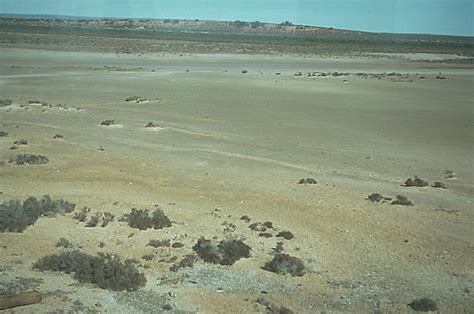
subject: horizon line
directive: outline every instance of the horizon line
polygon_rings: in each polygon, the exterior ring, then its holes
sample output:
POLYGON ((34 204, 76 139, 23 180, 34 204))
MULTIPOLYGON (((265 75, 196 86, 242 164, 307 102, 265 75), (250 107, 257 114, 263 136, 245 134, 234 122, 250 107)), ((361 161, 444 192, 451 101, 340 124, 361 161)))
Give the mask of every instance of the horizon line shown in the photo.
POLYGON ((249 23, 254 22, 258 22, 266 24, 271 24, 278 25, 287 22, 291 23, 291 26, 301 26, 318 28, 342 30, 354 32, 370 33, 375 34, 411 35, 441 36, 452 37, 474 38, 474 35, 445 34, 435 33, 398 32, 374 31, 346 28, 342 28, 331 26, 325 26, 294 23, 288 20, 279 23, 275 22, 269 22, 258 20, 223 20, 204 19, 174 18, 169 18, 159 17, 155 18, 143 17, 125 17, 113 16, 115 17, 107 16, 89 16, 75 15, 53 14, 6 13, 0 13, 0 17, 59 17, 56 19, 95 19, 104 20, 111 19, 146 20, 170 20, 193 21, 216 22, 233 22, 237 21, 249 23))

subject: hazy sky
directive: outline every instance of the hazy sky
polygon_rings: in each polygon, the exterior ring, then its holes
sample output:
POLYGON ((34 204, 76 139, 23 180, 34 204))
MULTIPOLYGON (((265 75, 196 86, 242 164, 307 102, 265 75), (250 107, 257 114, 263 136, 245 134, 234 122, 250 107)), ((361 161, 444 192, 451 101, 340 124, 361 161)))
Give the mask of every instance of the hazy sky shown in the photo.
POLYGON ((279 23, 287 20, 294 23, 321 26, 381 32, 430 33, 474 36, 473 27, 474 11, 474 0, 0 0, 0 13, 45 14, 70 15, 97 17, 128 17, 161 18, 203 19, 214 20, 235 20, 275 22, 279 23))

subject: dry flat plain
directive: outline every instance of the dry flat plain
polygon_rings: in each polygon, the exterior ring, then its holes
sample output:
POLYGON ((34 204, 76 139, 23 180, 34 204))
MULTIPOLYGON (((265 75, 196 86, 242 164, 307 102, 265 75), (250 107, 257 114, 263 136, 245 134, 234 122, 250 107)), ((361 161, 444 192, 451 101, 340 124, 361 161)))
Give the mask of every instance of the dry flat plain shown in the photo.
POLYGON ((73 218, 73 213, 42 218, 22 232, 0 232, 0 279, 3 286, 28 283, 44 295, 41 303, 15 308, 16 313, 46 312, 62 310, 112 312, 154 312, 162 310, 205 313, 282 312, 287 308, 297 313, 348 312, 412 312, 408 304, 417 299, 430 298, 442 313, 473 313, 474 276, 473 147, 474 140, 473 71, 472 64, 427 62, 456 56, 385 54, 332 57, 279 55, 275 56, 224 54, 155 54, 135 55, 0 48, 0 97, 14 102, 0 108, 0 130, 9 134, 0 138, 0 197, 3 201, 47 194, 76 203, 76 211, 85 206, 96 212, 110 212, 117 218, 106 227, 89 228, 73 218), (147 285, 135 292, 115 292, 79 283, 66 273, 36 271, 31 265, 43 256, 65 250, 55 245, 63 237, 87 253, 107 252, 137 260, 137 268, 146 275, 147 285), (231 266, 209 264, 198 258, 192 266, 170 272, 169 267, 191 253, 199 237, 240 238, 252 248, 250 257, 241 259, 231 266), (136 230, 117 219, 132 208, 153 209, 157 203, 173 222, 172 228, 136 230), (262 269, 281 240, 285 253, 302 259, 306 267, 303 277, 275 273, 262 269), (46 155, 50 162, 40 165, 14 165, 9 159, 23 153, 46 155), (390 201, 374 202, 366 198, 375 192, 387 197, 406 196, 414 206, 392 205, 390 201), (183 247, 153 248, 146 243, 154 239, 183 243, 183 247), (427 187, 403 187, 405 180, 416 175, 430 183, 427 187), (264 236, 248 227, 254 222, 272 222, 264 236), (295 237, 289 241, 276 236, 280 231, 290 231, 295 237), (28 144, 9 149, 17 139, 26 139, 28 144), (297 184, 303 178, 314 178, 318 184, 297 184), (124 101, 130 96, 139 96, 142 102, 124 101), (431 187, 439 180, 447 189, 431 187), (103 120, 115 120, 110 126, 100 125, 103 120), (48 104, 29 103, 32 99, 48 104), (245 214, 251 222, 240 219, 245 214), (155 127, 145 127, 151 121, 155 127))

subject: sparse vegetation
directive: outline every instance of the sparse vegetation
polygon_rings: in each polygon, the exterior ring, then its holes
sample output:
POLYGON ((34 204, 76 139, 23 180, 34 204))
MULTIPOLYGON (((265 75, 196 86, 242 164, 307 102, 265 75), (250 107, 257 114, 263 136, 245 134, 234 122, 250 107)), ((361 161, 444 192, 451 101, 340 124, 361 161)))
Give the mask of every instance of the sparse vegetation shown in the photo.
POLYGON ((291 274, 293 276, 303 276, 305 272, 305 268, 304 263, 301 259, 283 253, 275 254, 274 258, 270 261, 265 264, 263 268, 265 270, 277 273, 287 274, 291 274))
POLYGON ((171 243, 170 240, 150 240, 148 244, 147 245, 155 248, 162 247, 170 247, 171 243))
POLYGON ((73 219, 77 220, 80 222, 85 222, 87 219, 89 212, 90 214, 91 209, 87 207, 83 207, 80 211, 76 211, 73 216, 73 219))
POLYGON ((200 258, 209 263, 225 265, 233 265, 237 261, 242 258, 246 258, 250 257, 250 250, 252 249, 241 240, 229 239, 223 240, 218 243, 215 241, 206 239, 202 237, 198 240, 198 242, 193 246, 193 250, 198 254, 200 258))
POLYGON ((414 204, 406 197, 401 195, 397 195, 395 200, 392 201, 391 204, 394 205, 413 206, 414 204))
POLYGON ((447 189, 446 185, 443 182, 437 181, 431 186, 435 188, 447 189))
POLYGON ((166 227, 171 227, 172 224, 170 220, 164 213, 160 208, 156 208, 150 216, 149 209, 139 209, 133 208, 130 214, 127 214, 122 217, 121 221, 126 221, 130 227, 139 229, 144 230, 151 228, 158 229, 162 229, 166 227))
POLYGON ((298 184, 317 184, 317 181, 315 179, 311 178, 303 178, 299 180, 298 184))
POLYGON ((391 198, 382 196, 382 195, 378 193, 374 193, 370 195, 369 195, 367 199, 373 202, 377 202, 375 203, 381 202, 385 202, 390 201, 393 199, 391 198))
POLYGON ((34 224, 41 216, 49 216, 57 214, 68 213, 73 211, 75 207, 75 204, 60 199, 56 200, 51 199, 47 194, 41 199, 39 200, 32 196, 26 199, 22 203, 18 200, 10 200, 0 204, 0 232, 21 232, 29 226, 34 224))
POLYGON ((17 165, 37 165, 46 164, 50 161, 49 160, 46 156, 41 155, 23 154, 19 154, 14 158, 10 158, 9 162, 11 163, 15 163, 17 165))
POLYGON ((74 273, 74 278, 82 283, 91 283, 103 289, 118 291, 126 290, 131 291, 136 290, 145 285, 146 281, 144 274, 139 272, 131 260, 122 261, 117 255, 105 254, 100 254, 97 256, 90 255, 77 250, 75 251, 67 251, 56 254, 46 256, 37 261, 33 267, 41 271, 58 271, 66 273, 74 273))
POLYGON ((11 105, 13 102, 12 100, 8 99, 0 99, 0 107, 7 106, 11 105))
POLYGON ((419 299, 415 299, 410 303, 408 305, 412 310, 417 311, 428 312, 437 311, 438 309, 436 302, 428 298, 423 298, 419 299))
POLYGON ((422 179, 416 176, 415 175, 414 179, 410 178, 407 179, 404 184, 405 187, 424 187, 429 185, 427 181, 425 181, 422 179))
POLYGON ((197 258, 195 255, 191 254, 184 256, 182 260, 178 263, 177 264, 173 264, 170 268, 170 271, 175 272, 177 272, 179 269, 189 267, 193 267, 194 263, 195 262, 197 258))
POLYGON ((24 139, 19 139, 17 140, 16 140, 12 143, 15 145, 19 145, 17 146, 24 145, 28 145, 28 141, 24 139))
POLYGON ((101 123, 102 126, 110 126, 115 124, 115 120, 111 120, 109 119, 107 120, 103 120, 101 123))
POLYGON ((278 233, 277 236, 278 237, 285 238, 283 239, 290 240, 294 238, 294 237, 293 233, 289 231, 282 231, 278 233))

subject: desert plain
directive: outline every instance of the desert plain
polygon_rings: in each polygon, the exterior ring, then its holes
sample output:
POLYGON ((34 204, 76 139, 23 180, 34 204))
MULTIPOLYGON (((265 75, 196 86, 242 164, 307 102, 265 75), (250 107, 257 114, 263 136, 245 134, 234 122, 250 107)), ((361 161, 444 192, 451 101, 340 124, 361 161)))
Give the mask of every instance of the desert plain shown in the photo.
POLYGON ((88 206, 94 212, 110 212, 117 218, 106 227, 87 227, 69 214, 41 218, 22 232, 0 232, 0 285, 31 283, 43 296, 41 303, 10 309, 7 313, 59 312, 63 311, 129 313, 164 311, 210 313, 276 312, 282 306, 296 313, 408 313, 414 310, 406 305, 417 299, 430 298, 441 313, 471 313, 474 306, 474 214, 473 210, 474 70, 471 62, 463 62, 464 56, 428 53, 368 53, 329 55, 165 52, 129 53, 70 51, 9 45, 0 47, 0 99, 12 99, 11 105, 0 107, 0 130, 9 134, 0 138, 0 200, 48 196, 76 203, 76 211, 88 206), (146 275, 146 285, 136 291, 111 291, 75 281, 71 275, 58 272, 41 272, 31 267, 41 257, 64 250, 55 244, 63 237, 91 255, 101 251, 136 260, 137 268, 146 275), (198 257, 192 266, 170 271, 172 263, 194 252, 192 248, 199 238, 239 238, 251 247, 251 255, 230 266, 207 263, 198 257), (117 219, 132 208, 153 209, 158 204, 173 223, 170 228, 138 230, 117 219), (278 242, 283 242, 284 252, 303 260, 306 272, 300 277, 271 272, 261 268, 272 258, 278 242), (8 160, 22 153, 46 155, 50 162, 39 165, 16 165, 8 160), (391 199, 399 195, 407 197, 414 206, 393 205, 390 201, 372 201, 367 198, 375 192, 391 199), (183 247, 152 247, 146 245, 152 239, 179 241, 183 247), (426 187, 408 187, 403 184, 415 175, 430 183, 426 187), (254 222, 272 222, 264 236, 248 227, 254 222), (295 237, 289 241, 276 236, 280 231, 290 231, 295 237), (18 139, 27 139, 27 144, 11 148, 18 139), (298 184, 304 178, 314 179, 317 184, 298 184), (446 188, 433 188, 433 182, 442 182, 446 188))

